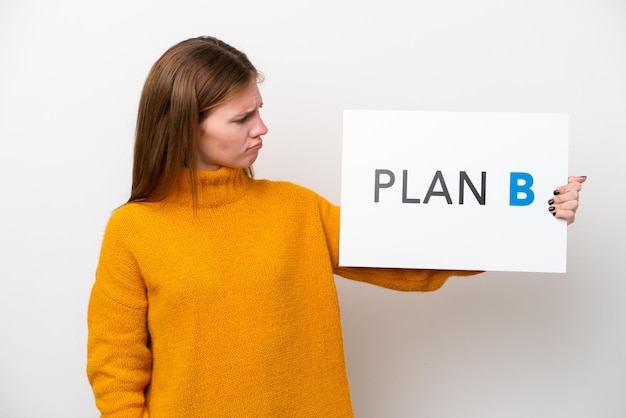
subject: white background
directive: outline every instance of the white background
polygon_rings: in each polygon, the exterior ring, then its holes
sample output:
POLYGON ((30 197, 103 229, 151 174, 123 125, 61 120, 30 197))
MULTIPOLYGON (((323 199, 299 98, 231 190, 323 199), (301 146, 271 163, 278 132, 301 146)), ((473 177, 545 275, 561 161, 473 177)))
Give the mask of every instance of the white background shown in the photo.
POLYGON ((253 1, 211 2, 200 0, 162 1, 4 0, 0 6, 0 396, 0 417, 97 417, 85 375, 86 307, 104 226, 112 210, 128 198, 134 125, 138 96, 150 66, 166 48, 187 37, 213 33, 246 52, 268 79, 263 86, 265 120, 270 128, 257 168, 258 177, 291 180, 311 188, 338 204, 340 187, 341 120, 343 108, 569 113, 571 117, 570 174, 589 175, 577 221, 569 230, 568 274, 487 273, 478 277, 452 280, 441 290, 431 294, 399 293, 338 278, 348 365, 356 417, 494 417, 622 417, 626 415, 626 286, 623 167, 626 123, 626 4, 623 0, 425 1, 253 1))

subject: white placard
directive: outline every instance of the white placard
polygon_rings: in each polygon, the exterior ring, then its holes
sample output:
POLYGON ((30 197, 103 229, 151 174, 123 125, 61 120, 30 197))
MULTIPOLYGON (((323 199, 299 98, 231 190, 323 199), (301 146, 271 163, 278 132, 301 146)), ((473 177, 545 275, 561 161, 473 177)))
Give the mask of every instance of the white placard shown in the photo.
POLYGON ((562 114, 345 110, 344 114, 341 209, 340 266, 543 272, 566 272, 567 223, 553 217, 548 210, 548 201, 553 195, 553 189, 567 182, 569 116, 562 114))

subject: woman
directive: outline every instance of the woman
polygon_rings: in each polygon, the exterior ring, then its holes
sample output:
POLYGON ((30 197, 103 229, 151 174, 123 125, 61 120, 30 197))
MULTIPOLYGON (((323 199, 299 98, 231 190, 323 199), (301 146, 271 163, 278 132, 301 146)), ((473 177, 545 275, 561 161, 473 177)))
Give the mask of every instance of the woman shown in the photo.
MULTIPOLYGON (((102 417, 178 417, 247 416, 352 417, 348 383, 344 362, 338 303, 333 274, 398 290, 411 291, 436 291, 451 275, 466 276, 477 272, 422 270, 338 268, 339 209, 311 191, 290 183, 252 180, 252 166, 262 145, 262 136, 268 131, 259 114, 262 101, 257 85, 261 76, 243 53, 214 38, 204 37, 185 40, 169 49, 153 66, 144 86, 139 109, 134 160, 132 192, 128 203, 114 212, 107 226, 89 306, 88 374, 102 417)), ((550 211, 557 217, 573 222, 582 178, 576 178, 559 188, 550 202, 550 211)))

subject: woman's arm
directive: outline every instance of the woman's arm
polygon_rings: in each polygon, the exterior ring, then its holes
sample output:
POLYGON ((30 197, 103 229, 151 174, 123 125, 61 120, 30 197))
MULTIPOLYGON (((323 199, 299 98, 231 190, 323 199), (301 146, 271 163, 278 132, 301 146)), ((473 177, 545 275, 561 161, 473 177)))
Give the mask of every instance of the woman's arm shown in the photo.
POLYGON ((150 380, 151 372, 151 355, 148 345, 149 336, 146 323, 147 301, 145 286, 135 260, 123 239, 129 232, 127 227, 122 227, 117 219, 112 218, 106 230, 96 275, 96 281, 92 289, 88 312, 88 355, 87 372, 96 400, 96 404, 103 418, 143 418, 145 406, 144 391, 150 380))
POLYGON ((364 282, 399 291, 433 291, 439 289, 450 276, 468 276, 482 273, 477 271, 438 270, 416 269, 375 268, 353 267, 342 267, 338 266, 339 252, 339 238, 340 208, 331 204, 319 196, 319 207, 324 225, 325 233, 334 273, 345 278, 364 282))

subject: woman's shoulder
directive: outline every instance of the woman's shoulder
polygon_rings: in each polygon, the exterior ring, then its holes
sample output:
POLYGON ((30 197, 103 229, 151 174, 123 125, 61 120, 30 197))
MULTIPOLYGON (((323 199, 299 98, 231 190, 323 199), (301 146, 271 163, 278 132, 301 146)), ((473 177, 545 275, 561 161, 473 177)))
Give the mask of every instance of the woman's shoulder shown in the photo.
POLYGON ((279 180, 257 179, 259 180, 255 180, 255 184, 258 190, 274 193, 287 196, 291 195, 303 198, 309 198, 315 200, 323 197, 313 190, 304 186, 289 181, 279 180))
POLYGON ((262 199, 266 199, 282 206, 292 206, 301 212, 304 208, 309 208, 317 212, 325 212, 335 205, 323 196, 310 188, 288 181, 266 180, 256 180, 257 192, 262 199))
POLYGON ((154 204, 151 202, 128 202, 119 206, 112 211, 111 215, 111 219, 124 219, 135 216, 139 213, 146 211, 148 205, 154 204))
POLYGON ((107 228, 110 229, 128 228, 135 224, 140 220, 145 220, 147 214, 154 211, 154 206, 160 204, 157 202, 128 202, 130 203, 125 203, 113 210, 110 215, 107 224, 107 228))

